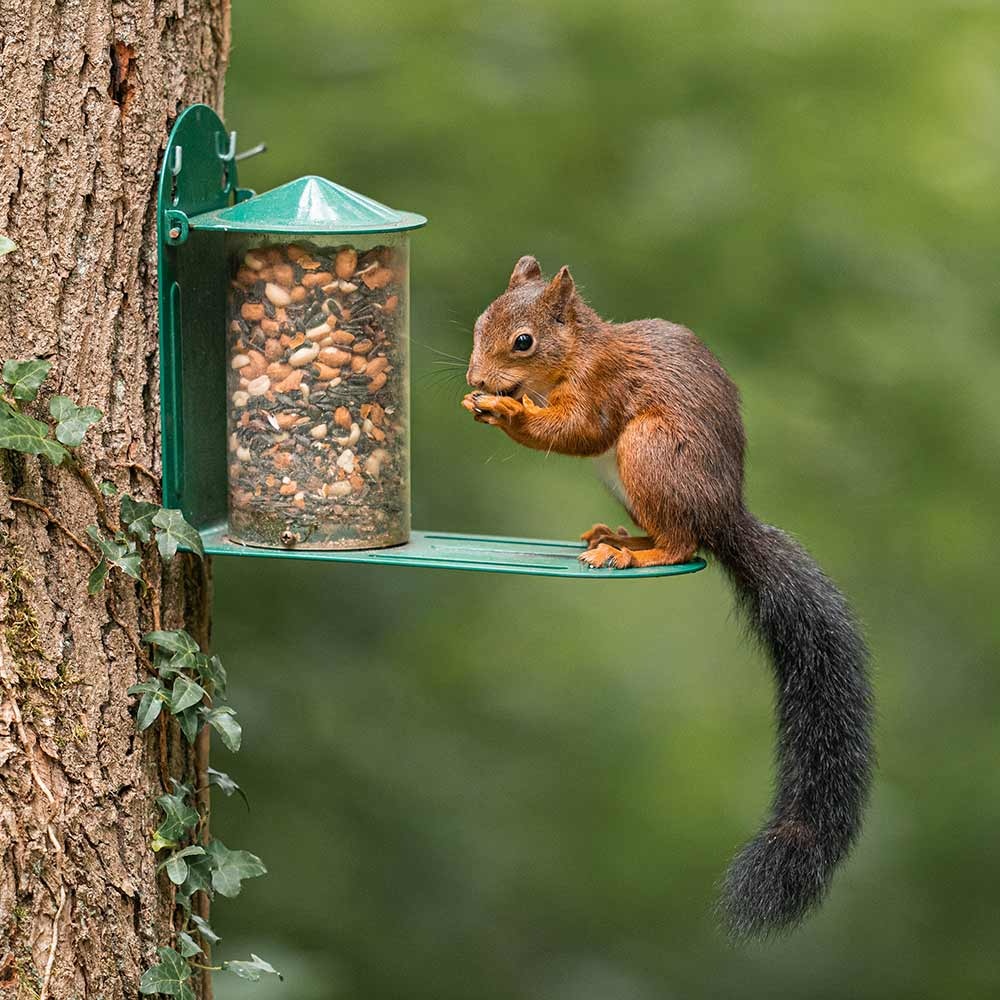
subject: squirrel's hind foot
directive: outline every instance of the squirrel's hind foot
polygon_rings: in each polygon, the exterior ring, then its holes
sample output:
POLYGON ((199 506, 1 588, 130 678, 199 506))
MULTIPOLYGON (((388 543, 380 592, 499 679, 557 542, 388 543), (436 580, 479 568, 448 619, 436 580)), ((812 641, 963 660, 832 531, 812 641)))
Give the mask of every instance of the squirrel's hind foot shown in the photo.
POLYGON ((592 568, 612 568, 623 569, 631 567, 636 568, 687 563, 694 559, 698 547, 689 545, 678 545, 670 547, 654 547, 649 539, 622 538, 618 536, 610 536, 607 542, 602 542, 578 555, 578 560, 592 568), (630 542, 648 542, 648 545, 629 545, 630 542))
POLYGON ((578 557, 579 561, 592 568, 611 568, 624 569, 633 564, 633 553, 628 549, 614 547, 610 544, 600 543, 594 547, 582 552, 578 557))

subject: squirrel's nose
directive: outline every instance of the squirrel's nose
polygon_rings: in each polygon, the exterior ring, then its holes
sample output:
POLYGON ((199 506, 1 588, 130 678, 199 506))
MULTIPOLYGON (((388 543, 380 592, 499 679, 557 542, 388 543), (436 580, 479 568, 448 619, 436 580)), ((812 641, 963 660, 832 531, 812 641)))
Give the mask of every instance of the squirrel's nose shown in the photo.
POLYGON ((485 388, 485 381, 480 370, 470 365, 470 366, 467 372, 467 381, 470 386, 481 389, 485 388))

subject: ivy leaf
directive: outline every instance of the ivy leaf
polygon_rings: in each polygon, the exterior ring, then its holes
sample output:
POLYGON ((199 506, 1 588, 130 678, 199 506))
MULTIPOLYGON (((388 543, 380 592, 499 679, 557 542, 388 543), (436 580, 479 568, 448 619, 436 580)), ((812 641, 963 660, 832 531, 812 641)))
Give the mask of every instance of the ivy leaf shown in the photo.
POLYGON ((183 652, 189 652, 194 653, 199 651, 199 647, 193 638, 184 630, 172 630, 170 631, 153 631, 142 636, 142 641, 148 644, 155 645, 166 651, 178 653, 183 652))
POLYGON ((141 732, 150 727, 159 715, 162 709, 166 695, 166 689, 157 679, 152 679, 130 686, 126 692, 131 695, 142 694, 136 718, 137 729, 141 732))
POLYGON ((12 450, 27 454, 40 454, 58 466, 69 454, 64 447, 49 437, 49 428, 46 424, 6 407, 0 414, 0 449, 12 450))
POLYGON ((204 716, 206 720, 220 735, 225 746, 234 753, 239 751, 242 738, 242 728, 235 718, 235 710, 228 706, 222 705, 207 711, 204 716))
POLYGON ((182 852, 176 852, 169 857, 167 861, 158 866, 158 870, 165 868, 170 879, 175 885, 183 884, 187 877, 188 872, 188 868, 187 864, 181 856, 182 852))
POLYGON ((212 862, 207 855, 191 857, 188 861, 188 871, 187 878, 178 893, 189 898, 199 891, 211 892, 212 862))
POLYGON ((0 235, 0 257, 1 257, 19 248, 18 245, 8 237, 0 235))
POLYGON ((121 519, 131 533, 144 542, 148 542, 152 535, 152 522, 155 515, 161 508, 155 504, 143 501, 138 501, 127 494, 122 496, 120 506, 121 519))
POLYGON ((55 434, 57 440, 66 445, 72 447, 80 445, 88 429, 102 418, 102 412, 94 407, 79 407, 71 398, 61 395, 56 395, 50 400, 49 412, 57 422, 55 434))
POLYGON ((178 846, 177 842, 172 840, 161 837, 158 832, 155 832, 151 841, 151 849, 154 854, 165 848, 173 848, 178 846))
POLYGON ((196 659, 196 668, 205 682, 213 684, 218 695, 224 695, 227 687, 227 673, 218 656, 209 656, 203 653, 198 653, 196 659))
POLYGON ((169 657, 158 657, 157 669, 161 677, 166 677, 177 675, 186 671, 190 672, 196 670, 196 654, 186 651, 177 653, 169 657))
POLYGON ((201 728, 201 718, 198 712, 195 708, 190 708, 176 715, 176 716, 182 732, 188 743, 193 745, 201 728))
POLYGON ((185 803, 182 796, 166 793, 156 800, 164 814, 164 818, 155 833, 162 839, 171 840, 178 840, 190 829, 196 825, 199 819, 199 814, 194 808, 185 803))
POLYGON ((107 562, 136 580, 141 580, 141 557, 135 547, 134 543, 127 541, 105 539, 96 525, 89 525, 86 530, 88 535, 98 546, 107 562))
POLYGON ((136 717, 136 724, 139 732, 144 731, 152 725, 161 713, 164 702, 159 696, 147 692, 141 698, 136 717))
POLYGON ((164 686, 159 680, 154 678, 132 685, 128 688, 126 693, 132 695, 150 693, 163 694, 166 690, 164 686))
POLYGON ((206 770, 209 784, 218 787, 229 798, 235 793, 239 794, 249 811, 249 802, 245 793, 241 787, 227 774, 210 767, 206 770))
POLYGON ((241 978, 254 982, 259 981, 264 974, 274 975, 283 982, 283 975, 267 962, 251 952, 251 961, 231 961, 224 963, 223 969, 232 972, 241 978))
POLYGON ((169 879, 176 885, 180 886, 186 881, 188 874, 188 864, 184 859, 189 857, 205 855, 204 849, 199 846, 189 846, 173 853, 169 858, 158 866, 158 870, 165 868, 169 879))
POLYGON ((129 576, 137 580, 141 580, 141 557, 134 549, 130 550, 122 546, 122 550, 121 554, 116 560, 109 559, 109 563, 116 566, 129 576))
POLYGON ((202 952, 202 948, 195 941, 188 932, 180 932, 178 935, 178 941, 180 948, 180 953, 184 958, 189 958, 202 952))
POLYGON ((227 672, 220 659, 217 655, 212 655, 209 660, 209 665, 208 672, 212 682, 221 694, 225 695, 228 685, 228 679, 227 672))
POLYGON ((159 868, 165 868, 170 879, 175 885, 181 885, 186 881, 188 874, 188 864, 185 858, 191 856, 205 854, 204 849, 200 847, 189 847, 173 853, 159 868))
POLYGON ((38 359, 28 359, 24 360, 8 360, 3 367, 3 380, 11 386, 11 394, 16 400, 29 401, 36 399, 38 390, 45 379, 51 367, 51 362, 38 359))
POLYGON ((205 690, 195 681, 180 673, 176 678, 171 694, 171 711, 176 715, 199 703, 206 694, 205 690))
POLYGON ((79 407, 70 418, 59 422, 56 427, 55 434, 57 440, 70 447, 75 447, 81 444, 88 429, 102 419, 103 415, 102 411, 92 406, 79 407))
POLYGON ((169 947, 159 947, 157 951, 160 962, 145 971, 140 979, 139 988, 140 992, 147 995, 161 993, 170 996, 183 996, 182 989, 191 975, 192 970, 188 963, 177 951, 169 947))
POLYGON ((117 485, 113 482, 109 480, 102 480, 99 485, 99 490, 102 495, 106 497, 112 497, 116 495, 118 491, 117 485))
POLYGON ((73 400, 66 396, 62 395, 54 395, 50 401, 49 408, 49 412, 56 421, 60 421, 71 416, 73 412, 77 407, 73 400))
POLYGON ((152 519, 153 525, 158 529, 156 538, 161 557, 167 561, 172 559, 180 545, 195 552, 200 556, 204 557, 204 550, 201 538, 197 531, 185 520, 181 511, 177 509, 161 508, 152 519))
POLYGON ((239 850, 231 851, 219 840, 215 839, 209 844, 207 852, 212 868, 212 888, 221 895, 230 898, 240 894, 242 880, 267 874, 267 870, 260 858, 247 851, 239 850))
POLYGON ((89 596, 94 596, 104 588, 107 576, 109 571, 109 567, 106 559, 102 558, 88 576, 88 584, 87 588, 89 596))
POLYGON ((221 937, 216 934, 206 920, 197 915, 192 915, 189 922, 194 926, 204 940, 213 945, 221 942, 221 937))
POLYGON ((181 850, 175 857, 187 857, 200 856, 206 853, 203 847, 197 845, 193 845, 181 850))
POLYGON ((227 797, 236 792, 240 791, 240 787, 231 776, 225 773, 210 767, 206 771, 209 784, 220 788, 227 797))
POLYGON ((188 785, 179 781, 171 777, 170 781, 175 790, 175 793, 179 795, 183 798, 189 798, 193 793, 193 789, 188 785))

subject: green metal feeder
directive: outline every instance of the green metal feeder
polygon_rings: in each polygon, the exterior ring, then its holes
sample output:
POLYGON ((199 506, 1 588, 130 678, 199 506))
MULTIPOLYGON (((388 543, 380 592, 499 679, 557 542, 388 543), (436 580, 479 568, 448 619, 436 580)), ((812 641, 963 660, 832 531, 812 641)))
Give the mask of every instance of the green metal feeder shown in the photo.
POLYGON ((629 579, 690 573, 705 567, 702 559, 678 566, 593 571, 578 563, 579 543, 410 531, 409 443, 409 233, 427 223, 423 216, 399 211, 313 175, 258 195, 238 187, 235 136, 209 107, 195 104, 180 115, 167 142, 158 194, 163 504, 178 508, 200 532, 207 554, 328 560, 594 579, 629 579))

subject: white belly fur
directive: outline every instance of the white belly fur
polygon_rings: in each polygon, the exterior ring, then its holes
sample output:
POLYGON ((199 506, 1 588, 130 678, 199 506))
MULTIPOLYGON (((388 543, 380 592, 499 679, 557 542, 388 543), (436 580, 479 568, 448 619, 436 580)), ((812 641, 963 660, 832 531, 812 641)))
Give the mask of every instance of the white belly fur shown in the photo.
POLYGON ((616 449, 613 447, 593 460, 595 468, 600 479, 609 489, 616 498, 627 508, 628 506, 624 489, 618 472, 616 449))

